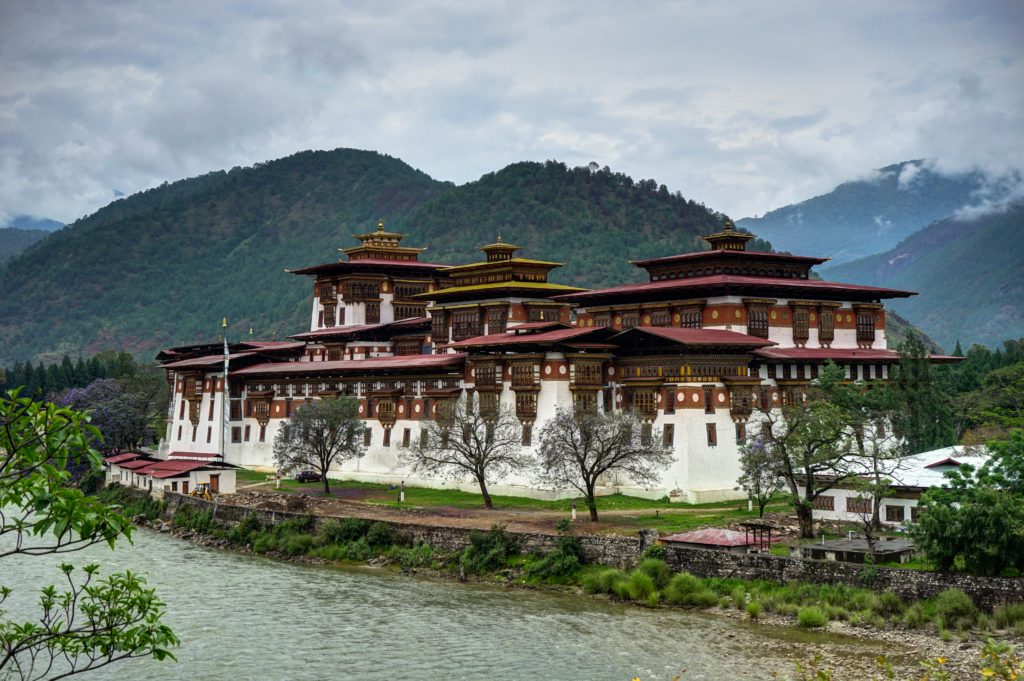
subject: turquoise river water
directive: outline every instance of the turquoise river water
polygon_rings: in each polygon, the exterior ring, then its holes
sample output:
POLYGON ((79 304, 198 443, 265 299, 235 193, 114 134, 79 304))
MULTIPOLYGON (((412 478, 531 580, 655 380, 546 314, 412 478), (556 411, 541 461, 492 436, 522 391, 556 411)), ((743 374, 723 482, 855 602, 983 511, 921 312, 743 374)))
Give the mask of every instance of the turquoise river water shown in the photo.
MULTIPOLYGON (((482 679, 628 680, 634 677, 662 681, 685 670, 684 681, 711 679, 767 679, 775 671, 791 674, 795 657, 806 659, 811 649, 827 649, 835 657, 870 657, 886 651, 885 644, 747 623, 721 616, 673 610, 648 610, 576 595, 460 583, 399 575, 383 570, 300 565, 201 547, 146 530, 137 531, 134 544, 121 543, 115 552, 100 545, 74 555, 72 563, 100 562, 104 572, 131 569, 144 574, 168 605, 168 620, 182 640, 177 662, 131 661, 87 674, 86 679, 189 679, 269 680, 308 679, 414 680, 482 679)), ((40 583, 58 583, 57 558, 4 559, 0 582, 17 589, 8 616, 30 613, 40 583)))

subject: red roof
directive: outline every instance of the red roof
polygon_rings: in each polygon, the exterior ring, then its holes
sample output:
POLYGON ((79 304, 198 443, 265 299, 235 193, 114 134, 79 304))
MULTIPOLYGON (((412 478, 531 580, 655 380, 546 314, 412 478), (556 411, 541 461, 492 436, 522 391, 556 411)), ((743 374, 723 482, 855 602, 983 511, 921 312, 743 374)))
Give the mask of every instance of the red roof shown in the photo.
POLYGON ((444 264, 424 262, 416 260, 396 260, 367 258, 354 260, 332 262, 288 271, 294 274, 304 274, 313 275, 331 272, 351 271, 358 269, 360 265, 366 265, 383 266, 396 268, 423 269, 439 270, 451 266, 444 264))
POLYGON ((592 328, 564 328, 536 333, 516 334, 514 328, 503 334, 493 334, 475 337, 449 344, 444 347, 461 348, 526 344, 550 344, 555 343, 603 330, 592 328))
POLYGON ((891 362, 899 361, 899 356, 896 351, 884 349, 830 348, 799 348, 791 347, 781 348, 776 347, 757 350, 753 353, 768 359, 791 360, 826 361, 830 359, 848 361, 891 362))
POLYGON ((666 256, 652 259, 629 261, 634 265, 641 267, 663 264, 679 261, 724 257, 739 259, 770 259, 788 262, 798 262, 816 264, 827 262, 830 258, 803 256, 769 252, 747 251, 735 251, 720 249, 701 251, 666 256))
POLYGON ((338 336, 347 335, 358 332, 383 328, 390 325, 385 323, 380 324, 358 325, 336 327, 332 327, 291 335, 292 338, 307 340, 313 340, 323 337, 338 336))
POLYGON ((216 459, 220 456, 218 453, 200 452, 192 452, 177 451, 173 452, 170 452, 168 456, 168 460, 179 459, 216 459))
POLYGON ((258 364, 233 372, 232 375, 303 374, 333 373, 371 373, 375 371, 390 369, 416 369, 452 367, 460 365, 466 355, 458 353, 453 354, 413 355, 364 359, 317 362, 287 362, 258 364))
POLYGON ((137 472, 143 475, 148 475, 155 478, 164 478, 181 476, 198 469, 207 468, 207 463, 196 461, 166 460, 155 463, 148 467, 137 472))
POLYGON ((118 467, 129 470, 137 470, 152 465, 155 460, 148 458, 140 458, 138 459, 116 464, 118 467))
POLYGON ((516 326, 509 327, 509 331, 533 330, 540 329, 558 327, 567 327, 570 325, 557 321, 538 321, 519 324, 514 325, 516 326))
POLYGON ((664 542, 677 543, 702 544, 704 545, 729 547, 752 545, 756 543, 753 537, 738 531, 719 528, 707 528, 677 534, 661 538, 664 542))
POLYGON ((719 274, 715 275, 625 285, 576 293, 563 294, 554 297, 555 300, 582 303, 610 296, 652 292, 716 288, 746 289, 765 288, 781 288, 796 289, 816 294, 821 292, 870 294, 876 298, 908 297, 917 294, 913 292, 859 285, 808 279, 792 279, 773 277, 744 276, 719 274))
POLYGON ((104 462, 111 464, 116 464, 129 461, 140 458, 148 458, 144 455, 136 452, 124 452, 105 457, 104 462))
POLYGON ((626 335, 640 333, 660 337, 684 345, 724 345, 758 347, 764 347, 776 344, 766 339, 727 330, 666 327, 637 326, 622 332, 613 337, 612 341, 626 335))
MULTIPOLYGON (((223 364, 224 354, 213 354, 177 361, 162 365, 166 369, 189 368, 214 368, 223 364)), ((231 360, 254 355, 254 352, 229 353, 229 359, 231 360)))

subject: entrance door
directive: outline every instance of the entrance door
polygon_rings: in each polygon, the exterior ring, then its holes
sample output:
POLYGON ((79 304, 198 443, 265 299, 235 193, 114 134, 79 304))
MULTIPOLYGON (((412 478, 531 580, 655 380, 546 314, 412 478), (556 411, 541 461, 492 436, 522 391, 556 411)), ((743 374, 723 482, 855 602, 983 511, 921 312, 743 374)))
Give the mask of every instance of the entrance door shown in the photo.
POLYGON ((189 491, 189 482, 187 481, 183 481, 182 484, 182 494, 184 495, 188 495, 189 491))
POLYGON ((211 474, 209 477, 210 489, 211 493, 215 494, 219 494, 219 474, 211 474))

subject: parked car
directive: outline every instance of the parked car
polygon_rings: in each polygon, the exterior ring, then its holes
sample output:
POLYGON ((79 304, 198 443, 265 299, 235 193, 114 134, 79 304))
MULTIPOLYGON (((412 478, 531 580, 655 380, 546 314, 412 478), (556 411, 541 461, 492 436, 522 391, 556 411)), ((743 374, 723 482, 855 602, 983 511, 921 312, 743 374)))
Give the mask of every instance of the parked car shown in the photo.
POLYGON ((298 473, 295 478, 296 481, 301 483, 318 482, 321 480, 320 474, 311 470, 305 470, 298 473))

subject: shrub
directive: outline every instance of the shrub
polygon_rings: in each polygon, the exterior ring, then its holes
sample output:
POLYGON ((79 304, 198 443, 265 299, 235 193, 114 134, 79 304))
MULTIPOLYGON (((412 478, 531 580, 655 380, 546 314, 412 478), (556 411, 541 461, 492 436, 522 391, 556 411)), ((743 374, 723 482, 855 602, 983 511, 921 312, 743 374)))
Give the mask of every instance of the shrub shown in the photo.
POLYGON ((377 554, 369 544, 366 537, 362 537, 357 540, 344 545, 344 554, 343 558, 352 561, 365 561, 377 554))
POLYGON ((664 562, 667 556, 667 551, 665 547, 657 544, 654 544, 647 547, 641 555, 641 561, 649 559, 655 559, 664 562))
POLYGON ((649 576, 653 581, 657 589, 661 590, 668 584, 672 576, 671 570, 667 564, 662 560, 655 558, 647 558, 639 563, 638 570, 649 576))
POLYGON ((233 542, 240 544, 247 544, 251 542, 255 536, 259 534, 262 529, 262 524, 257 514, 250 512, 232 528, 227 537, 233 542))
POLYGON ((993 613, 993 620, 996 626, 1001 629, 1005 629, 1014 627, 1019 623, 1024 622, 1024 604, 1007 604, 996 607, 993 613))
POLYGON ((628 589, 630 598, 635 601, 647 602, 652 595, 657 596, 657 589, 654 581, 651 576, 637 569, 629 575, 628 582, 628 589))
POLYGON ((738 610, 744 610, 747 602, 748 594, 747 589, 742 585, 738 585, 733 588, 730 594, 730 598, 734 607, 738 610))
POLYGON ((497 570, 505 566, 510 558, 520 553, 518 543, 506 533, 503 526, 497 525, 487 532, 479 531, 472 531, 469 536, 469 543, 462 555, 462 563, 468 572, 481 573, 497 570))
POLYGON ((924 607, 921 603, 914 603, 907 608, 903 616, 905 625, 911 629, 919 628, 930 622, 931 618, 924 607))
POLYGON ((396 540, 394 529, 388 524, 381 522, 374 522, 369 528, 366 534, 366 540, 369 545, 376 547, 387 547, 397 542, 396 540))
POLYGON ((668 593, 679 596, 699 591, 705 588, 703 582, 697 577, 688 573, 678 573, 670 581, 668 587, 668 593))
POLYGON ((343 544, 357 540, 366 535, 370 527, 370 521, 357 518, 346 518, 342 520, 329 520, 322 524, 320 534, 325 544, 343 544))
POLYGON ((274 550, 274 537, 269 534, 261 534, 253 541, 253 553, 262 554, 274 550))
POLYGON ((278 538, 289 534, 312 534, 315 524, 315 519, 311 516, 299 516, 280 522, 273 526, 272 531, 278 538))
POLYGON ((431 545, 424 543, 420 543, 410 548, 393 547, 389 553, 390 557, 398 562, 402 567, 407 568, 423 567, 431 564, 433 560, 433 551, 431 545))
POLYGON ((683 606, 703 608, 711 607, 718 603, 719 597, 715 592, 705 587, 703 582, 698 578, 687 573, 680 573, 673 577, 664 591, 665 599, 670 603, 683 606))
POLYGON ((541 559, 530 564, 526 571, 528 577, 554 581, 563 582, 576 575, 581 568, 581 561, 580 557, 581 549, 578 539, 566 536, 561 538, 555 550, 541 559))
POLYGON ((900 597, 891 591, 886 591, 881 593, 872 605, 871 610, 875 613, 883 617, 891 618, 900 616, 907 607, 900 597))
POLYGON ((808 628, 816 628, 825 627, 829 620, 828 615, 820 607, 814 606, 799 607, 797 614, 798 623, 801 627, 808 628))
POLYGON ((746 606, 746 611, 751 620, 756 620, 760 617, 762 610, 761 604, 757 601, 750 601, 746 606))
POLYGON ((969 627, 975 623, 978 613, 977 607, 967 594, 958 589, 948 589, 935 596, 935 611, 938 623, 942 629, 961 629, 969 627))
POLYGON ((278 542, 278 550, 289 556, 293 556, 304 555, 310 551, 314 545, 316 539, 313 535, 307 534, 289 534, 284 537, 283 540, 278 542))
POLYGON ((825 604, 822 608, 830 620, 845 620, 849 618, 849 613, 846 609, 839 606, 829 604, 825 604))
POLYGON ((614 584, 621 581, 625 581, 626 577, 622 571, 610 568, 598 572, 587 574, 583 580, 583 587, 586 592, 592 594, 601 593, 610 594, 614 593, 614 584))

